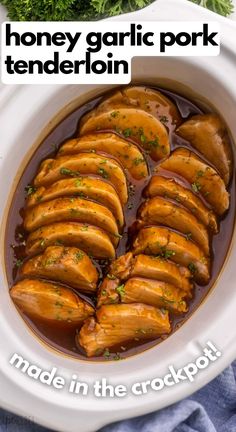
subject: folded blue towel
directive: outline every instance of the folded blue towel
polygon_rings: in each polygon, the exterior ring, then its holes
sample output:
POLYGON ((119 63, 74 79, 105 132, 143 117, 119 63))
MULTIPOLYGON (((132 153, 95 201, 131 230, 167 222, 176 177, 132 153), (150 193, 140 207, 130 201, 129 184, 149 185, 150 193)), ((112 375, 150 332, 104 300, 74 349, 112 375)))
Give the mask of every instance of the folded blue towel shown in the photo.
MULTIPOLYGON (((236 360, 230 367, 206 386, 191 396, 167 408, 138 418, 122 421, 102 428, 99 432, 200 432, 236 432, 236 360)), ((22 418, 15 416, 0 409, 0 432, 49 432, 49 430, 41 427, 22 418)))

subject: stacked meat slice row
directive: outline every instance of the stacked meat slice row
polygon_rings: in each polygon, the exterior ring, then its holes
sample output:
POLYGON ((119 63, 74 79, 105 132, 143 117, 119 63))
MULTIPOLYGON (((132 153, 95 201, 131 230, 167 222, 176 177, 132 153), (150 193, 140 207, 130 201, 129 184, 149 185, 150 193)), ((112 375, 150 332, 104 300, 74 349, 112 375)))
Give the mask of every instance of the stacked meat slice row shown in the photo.
POLYGON ((84 323, 76 339, 77 343, 85 349, 87 356, 101 355, 105 349, 119 346, 131 340, 140 341, 166 335, 171 331, 170 314, 182 314, 188 311, 187 300, 192 297, 193 280, 200 284, 208 283, 210 276, 211 236, 218 232, 218 216, 222 216, 229 206, 229 197, 226 189, 232 170, 230 148, 224 126, 216 115, 196 116, 182 125, 177 107, 160 92, 143 87, 129 87, 115 92, 82 118, 80 122, 78 138, 68 140, 59 150, 55 159, 47 159, 42 163, 34 180, 35 192, 28 197, 23 224, 29 234, 26 243, 26 252, 28 256, 21 269, 21 279, 11 290, 11 296, 18 306, 29 316, 47 320, 78 324, 78 328, 84 323), (130 251, 115 260, 115 251, 125 223, 123 210, 128 200, 128 181, 145 179, 149 173, 145 153, 157 162, 155 172, 144 192, 145 200, 138 211, 136 225, 137 234, 130 251), (92 306, 78 295, 81 293, 96 294, 99 276, 92 258, 112 260, 109 271, 99 287, 96 315, 92 306), (171 152, 166 124, 171 131, 175 130, 195 148, 195 153, 184 147, 171 152), (215 162, 220 156, 225 160, 222 169, 215 162), (212 154, 200 141, 204 138, 212 149, 212 154), (219 155, 215 159, 215 146, 219 155))
POLYGON ((56 158, 43 161, 34 180, 35 192, 28 197, 24 217, 24 227, 29 234, 26 243, 26 252, 29 257, 23 264, 20 272, 21 280, 11 290, 11 295, 18 306, 30 316, 42 319, 58 320, 81 324, 87 316, 91 316, 94 312, 93 308, 75 293, 96 294, 99 274, 91 259, 113 259, 124 224, 123 208, 128 201, 128 194, 126 170, 136 179, 147 176, 148 172, 147 166, 138 147, 111 133, 95 134, 68 141, 61 148, 56 158), (142 174, 136 170, 136 166, 131 160, 141 160, 142 174), (132 159, 127 162, 125 156, 128 152, 132 159), (62 289, 59 284, 66 284, 62 289), (64 314, 67 307, 68 313, 64 314))
MULTIPOLYGON (((112 262, 111 266, 98 291, 97 316, 87 320, 77 337, 78 343, 84 347, 88 356, 96 355, 106 348, 123 344, 129 339, 142 340, 169 333, 171 328, 169 314, 185 314, 188 309, 187 300, 192 297, 194 281, 203 286, 209 282, 211 273, 211 237, 219 231, 219 217, 222 217, 229 207, 229 195, 226 188, 230 179, 232 167, 232 158, 228 136, 225 127, 217 115, 209 114, 194 117, 179 127, 176 132, 188 141, 188 147, 178 148, 157 165, 153 176, 144 191, 145 201, 138 210, 135 228, 138 232, 132 246, 131 251, 112 262), (147 326, 142 314, 143 305, 157 309, 159 314, 159 321, 163 323, 161 332, 151 325, 147 326), (131 309, 140 310, 139 328, 136 320, 130 318, 131 309), (224 174, 219 168, 219 157, 224 163, 224 174), (120 322, 117 331, 117 320, 120 312, 120 322), (193 153, 189 144, 196 149, 193 153), (201 126, 195 127, 196 122, 201 126), (105 310, 109 310, 108 316, 105 310)), ((90 122, 97 121, 96 113, 87 115, 85 126, 90 122)), ((103 121, 104 116, 100 107, 99 121, 103 121)), ((114 103, 120 95, 115 95, 111 99, 114 103)))

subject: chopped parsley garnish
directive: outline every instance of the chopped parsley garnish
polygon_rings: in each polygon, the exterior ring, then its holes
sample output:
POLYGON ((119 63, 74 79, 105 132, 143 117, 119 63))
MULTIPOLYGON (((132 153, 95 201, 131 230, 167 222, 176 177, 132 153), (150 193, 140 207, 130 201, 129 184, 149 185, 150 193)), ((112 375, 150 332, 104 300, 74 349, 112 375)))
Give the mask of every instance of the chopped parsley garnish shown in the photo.
POLYGON ((175 251, 169 249, 165 249, 167 248, 160 246, 158 243, 158 247, 160 247, 160 254, 159 254, 155 257, 158 258, 168 259, 175 255, 175 251))
POLYGON ((197 269, 194 263, 190 262, 188 266, 189 269, 192 274, 195 274, 197 270, 197 269))
POLYGON ((167 116, 163 116, 165 115, 161 116, 160 115, 159 120, 164 124, 168 123, 168 119, 167 116))
POLYGON ((191 240, 192 238, 192 233, 190 232, 188 233, 186 233, 186 238, 187 240, 191 240))
POLYGON ((165 259, 168 259, 175 255, 175 252, 172 250, 165 250, 162 255, 165 259))
POLYGON ((117 361, 122 359, 121 358, 121 357, 119 353, 116 353, 113 358, 113 360, 117 361))
POLYGON ((15 263, 16 267, 18 268, 22 266, 23 262, 23 260, 19 259, 17 259, 15 263))
POLYGON ((36 187, 31 185, 27 185, 25 188, 25 190, 27 194, 27 196, 29 196, 33 194, 37 191, 37 188, 36 187))
POLYGON ((143 133, 140 135, 140 139, 142 143, 146 143, 147 139, 145 135, 143 133))
POLYGON ((56 258, 50 258, 46 260, 45 259, 44 265, 45 267, 55 264, 57 260, 56 258))
POLYGON ((125 294, 125 285, 123 284, 121 285, 119 285, 116 289, 116 290, 121 297, 122 298, 125 294))
POLYGON ((82 258, 83 260, 84 254, 82 251, 80 251, 76 253, 75 254, 74 258, 75 256, 75 262, 78 263, 82 258))
POLYGON ((98 174, 102 176, 104 179, 108 179, 109 177, 109 175, 107 171, 103 168, 99 168, 98 170, 98 174))
POLYGON ((79 197, 82 198, 86 198, 87 195, 82 191, 81 191, 75 195, 79 197))
POLYGON ((64 176, 64 175, 67 176, 72 177, 76 177, 80 176, 80 172, 78 171, 74 171, 70 169, 63 167, 60 170, 60 174, 64 176))
POLYGON ((64 305, 64 303, 57 301, 55 302, 55 306, 59 307, 63 307, 64 305))
POLYGON ((128 188, 130 196, 134 196, 135 194, 135 186, 133 184, 129 184, 128 188))
POLYGON ((111 354, 110 353, 109 349, 107 348, 105 349, 103 354, 104 358, 109 359, 111 354))
POLYGON ((114 111, 111 113, 111 117, 113 118, 117 118, 119 115, 119 111, 114 111))
POLYGON ((74 183, 76 187, 80 187, 83 183, 82 182, 82 178, 77 178, 74 183))
POLYGON ((106 164, 107 163, 107 159, 102 160, 99 164, 101 165, 102 164, 106 164))
POLYGON ((150 148, 158 148, 159 146, 159 139, 156 137, 155 139, 148 142, 149 149, 150 148))
POLYGON ((81 227, 81 231, 88 231, 88 225, 83 225, 85 226, 81 227))
POLYGON ((136 166, 137 166, 145 162, 143 158, 136 158, 133 160, 133 164, 136 166))
POLYGON ((195 183, 192 183, 191 188, 192 186, 192 190, 196 193, 198 193, 201 189, 202 186, 197 182, 193 182, 195 183))
POLYGON ((123 130, 123 135, 126 137, 130 137, 133 133, 131 128, 127 128, 123 130))
POLYGON ((181 199, 178 194, 177 194, 174 199, 178 202, 181 203, 181 199))
POLYGON ((196 177, 197 178, 204 176, 204 172, 202 170, 199 170, 198 172, 197 170, 196 177))
POLYGON ((116 278, 116 276, 108 273, 107 276, 107 278, 111 280, 115 280, 116 278))

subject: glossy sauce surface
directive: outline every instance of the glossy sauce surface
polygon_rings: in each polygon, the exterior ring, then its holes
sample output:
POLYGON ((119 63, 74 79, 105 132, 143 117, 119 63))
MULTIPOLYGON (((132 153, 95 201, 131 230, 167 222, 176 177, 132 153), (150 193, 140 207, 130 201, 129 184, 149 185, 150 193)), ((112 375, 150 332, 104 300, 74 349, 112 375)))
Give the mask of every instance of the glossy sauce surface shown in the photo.
MULTIPOLYGON (((8 217, 5 246, 6 268, 9 288, 19 279, 18 272, 19 267, 25 256, 25 240, 26 234, 22 226, 22 218, 24 209, 27 185, 31 184, 41 162, 44 158, 54 157, 58 149, 67 139, 75 137, 79 120, 83 114, 93 109, 100 100, 100 97, 83 105, 59 123, 40 145, 27 165, 16 189, 8 217)), ((190 309, 184 315, 171 316, 172 333, 182 325, 197 308, 206 296, 216 280, 224 262, 230 243, 234 226, 235 210, 235 174, 234 172, 228 189, 230 193, 230 207, 220 224, 220 232, 212 238, 212 260, 211 279, 206 286, 195 285, 194 296, 188 304, 190 309)), ((68 328, 59 323, 55 326, 38 320, 33 322, 27 317, 22 314, 23 318, 39 338, 58 350, 87 361, 82 349, 80 353, 75 344, 75 335, 78 330, 72 326, 68 328)), ((149 168, 150 175, 146 180, 132 181, 129 186, 129 200, 124 210, 125 216, 125 226, 123 235, 116 252, 117 257, 129 250, 132 238, 135 233, 132 227, 136 219, 137 210, 144 199, 143 192, 157 164, 149 156, 145 155, 149 168)), ((172 92, 159 89, 173 101, 177 104, 183 121, 193 115, 203 113, 194 103, 172 92)), ((159 343, 163 338, 141 344, 136 342, 125 344, 126 350, 122 351, 119 346, 112 349, 110 359, 127 357, 147 349, 159 343)), ((188 143, 170 130, 171 151, 179 147, 188 147, 188 143)), ((106 261, 95 262, 102 279, 110 262, 106 261)), ((95 299, 82 295, 80 297, 87 298, 93 305, 95 299)), ((100 361, 105 357, 97 357, 88 360, 100 361)))

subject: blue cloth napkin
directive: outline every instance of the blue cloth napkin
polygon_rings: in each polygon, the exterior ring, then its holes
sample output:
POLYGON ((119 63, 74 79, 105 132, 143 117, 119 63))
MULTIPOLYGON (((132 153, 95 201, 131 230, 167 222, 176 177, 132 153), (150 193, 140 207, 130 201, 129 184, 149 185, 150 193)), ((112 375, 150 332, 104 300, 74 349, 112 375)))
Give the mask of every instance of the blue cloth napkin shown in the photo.
MULTIPOLYGON (((144 416, 119 422, 102 428, 99 432, 236 432, 236 360, 230 367, 206 386, 188 398, 167 408, 144 416)), ((49 430, 0 409, 0 432, 49 432, 49 430)))

